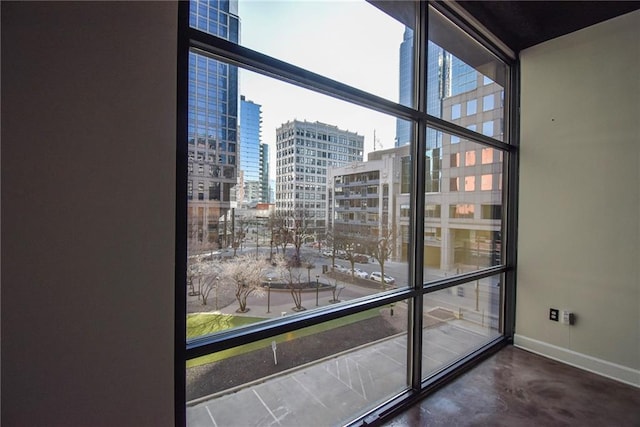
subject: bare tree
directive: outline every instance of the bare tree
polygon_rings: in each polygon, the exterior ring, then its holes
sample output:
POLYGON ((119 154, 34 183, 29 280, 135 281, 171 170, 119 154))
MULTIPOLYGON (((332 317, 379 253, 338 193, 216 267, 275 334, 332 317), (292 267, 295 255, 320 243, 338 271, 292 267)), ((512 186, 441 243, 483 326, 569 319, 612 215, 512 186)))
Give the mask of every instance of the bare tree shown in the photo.
MULTIPOLYGON (((334 279, 333 284, 331 289, 332 291, 332 299, 328 301, 331 303, 335 303, 340 302, 340 301, 339 297, 341 292, 345 289, 346 285, 338 285, 338 281, 334 279)), ((331 283, 329 280, 329 284, 331 285, 331 283)))
POLYGON ((238 217, 235 221, 235 230, 232 236, 232 240, 233 256, 235 257, 237 253, 238 248, 241 248, 243 242, 246 236, 248 229, 249 223, 242 217, 238 217))
POLYGON ((351 273, 353 278, 354 274, 355 264, 356 249, 357 245, 353 238, 351 238, 344 243, 343 248, 346 254, 346 258, 349 262, 351 267, 351 273))
POLYGON ((304 285, 301 278, 302 276, 302 271, 293 266, 292 263, 283 256, 278 256, 276 260, 276 268, 278 273, 289 290, 295 306, 292 310, 297 311, 302 311, 307 309, 302 304, 302 292, 304 285))
POLYGON ((189 288, 189 296, 198 296, 202 303, 202 305, 207 305, 209 296, 214 289, 217 295, 219 284, 218 278, 221 272, 220 265, 221 264, 205 261, 195 258, 190 261, 187 271, 187 284, 189 288))
POLYGON ((309 228, 311 217, 310 211, 302 209, 303 210, 298 210, 292 211, 289 219, 292 243, 295 249, 295 262, 298 267, 301 263, 301 258, 300 253, 302 245, 313 235, 309 233, 309 228))
POLYGON ((274 231, 275 243, 282 248, 282 254, 286 256, 286 247, 290 244, 294 247, 295 253, 293 259, 295 266, 301 266, 301 258, 300 254, 302 245, 313 236, 308 229, 310 218, 310 213, 306 210, 281 210, 274 213, 272 222, 274 231))
POLYGON ((286 248, 291 241, 289 229, 287 221, 287 211, 275 211, 271 216, 272 238, 273 244, 277 247, 275 248, 281 247, 282 251, 282 255, 285 256, 286 252, 286 248))
POLYGON ((196 285, 198 284, 199 276, 199 270, 198 266, 199 262, 194 258, 189 258, 188 262, 187 271, 187 286, 189 290, 188 293, 189 296, 195 296, 200 294, 196 289, 196 285))
POLYGON ((273 251, 275 245, 277 253, 278 248, 278 241, 277 239, 279 223, 279 219, 275 211, 272 211, 269 216, 267 220, 267 226, 269 230, 270 234, 270 258, 269 256, 270 262, 273 258, 273 251))
POLYGON ((265 260, 252 255, 240 255, 220 264, 221 268, 219 280, 226 286, 231 288, 239 305, 237 312, 242 313, 249 311, 247 307, 247 298, 252 294, 259 296, 263 296, 265 292, 262 284, 268 264, 265 260))
MULTIPOLYGON (((209 267, 209 272, 203 276, 200 296, 203 305, 207 305, 208 300, 209 296, 214 289, 218 292, 219 279, 217 270, 214 270, 209 267)), ((216 298, 216 304, 215 308, 218 308, 216 298)))
POLYGON ((384 279, 384 269, 385 263, 393 253, 393 250, 395 238, 395 230, 392 228, 385 228, 377 238, 370 246, 372 257, 379 263, 382 276, 381 284, 384 291, 386 288, 386 283, 384 279))
POLYGON ((311 284, 311 281, 310 272, 315 266, 312 262, 308 261, 304 263, 304 267, 307 269, 308 275, 308 283, 311 284))
POLYGON ((326 245, 328 245, 331 249, 331 266, 335 265, 336 247, 337 246, 335 236, 335 232, 333 228, 328 228, 325 235, 326 237, 326 245))
POLYGON ((356 250, 358 246, 358 237, 356 237, 356 234, 346 233, 340 233, 333 236, 334 246, 334 254, 336 250, 341 252, 344 254, 344 258, 350 263, 350 268, 352 276, 354 275, 355 264, 356 254, 356 250))

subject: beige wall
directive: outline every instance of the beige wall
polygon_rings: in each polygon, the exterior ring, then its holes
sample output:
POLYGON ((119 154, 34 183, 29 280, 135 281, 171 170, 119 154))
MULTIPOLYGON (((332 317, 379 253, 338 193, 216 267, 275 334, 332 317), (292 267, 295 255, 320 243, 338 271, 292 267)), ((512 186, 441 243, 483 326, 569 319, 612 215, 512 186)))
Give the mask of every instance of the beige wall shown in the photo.
POLYGON ((640 54, 640 12, 634 12, 528 49, 521 54, 522 76, 520 206, 519 227, 516 344, 567 362, 640 386, 640 54), (577 315, 577 324, 570 326, 548 320, 549 307, 572 310, 577 315))
POLYGON ((171 2, 149 3, 58 3, 2 2, 2 426, 160 426, 173 424, 173 289, 175 170, 175 108, 177 4, 171 2))

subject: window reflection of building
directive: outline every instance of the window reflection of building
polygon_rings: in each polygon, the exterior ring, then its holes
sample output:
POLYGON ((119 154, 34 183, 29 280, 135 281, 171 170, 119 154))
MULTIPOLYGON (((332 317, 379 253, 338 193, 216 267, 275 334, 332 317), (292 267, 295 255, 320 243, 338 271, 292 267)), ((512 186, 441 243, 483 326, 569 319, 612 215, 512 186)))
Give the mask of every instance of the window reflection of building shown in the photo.
MULTIPOLYGON (((232 204, 232 190, 237 183, 238 98, 237 69, 233 66, 190 52, 189 59, 189 84, 188 163, 189 182, 196 181, 197 188, 194 195, 192 184, 188 189, 189 208, 187 221, 189 244, 192 248, 210 248, 226 245, 225 235, 217 232, 224 227, 224 219, 232 204)), ((218 5, 209 7, 209 2, 202 0, 192 0, 190 10, 190 26, 234 42, 238 42, 238 18, 230 6, 229 2, 222 2, 218 5)))

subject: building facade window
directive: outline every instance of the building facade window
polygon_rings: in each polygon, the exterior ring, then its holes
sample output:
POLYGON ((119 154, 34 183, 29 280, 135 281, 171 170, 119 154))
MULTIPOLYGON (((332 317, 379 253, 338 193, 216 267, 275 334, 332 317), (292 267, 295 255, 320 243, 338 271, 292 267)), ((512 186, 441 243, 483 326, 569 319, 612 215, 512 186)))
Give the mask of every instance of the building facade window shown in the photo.
POLYGON ((487 121, 482 123, 482 134, 486 136, 493 136, 494 132, 494 125, 493 121, 487 121))
POLYGON ((475 205, 471 204, 458 204, 449 206, 449 218, 466 219, 470 219, 474 218, 475 209, 475 205))
POLYGON ((461 117, 461 104, 453 104, 451 108, 451 117, 453 120, 458 119, 461 117))
POLYGON ((492 190, 493 188, 493 175, 491 174, 485 174, 481 175, 481 190, 483 191, 492 190))
POLYGON ((492 93, 491 95, 487 95, 483 97, 483 110, 484 112, 489 111, 494 109, 494 96, 492 93))
POLYGON ((469 115, 473 115, 477 113, 477 99, 473 99, 468 101, 467 102, 467 109, 466 113, 469 117, 469 115))

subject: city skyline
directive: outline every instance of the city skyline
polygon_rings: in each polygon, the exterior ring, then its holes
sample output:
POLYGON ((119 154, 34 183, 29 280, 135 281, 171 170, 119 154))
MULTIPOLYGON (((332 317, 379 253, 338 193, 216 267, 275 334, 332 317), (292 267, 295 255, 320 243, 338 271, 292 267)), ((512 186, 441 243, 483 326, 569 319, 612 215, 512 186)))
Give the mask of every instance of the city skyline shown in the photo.
MULTIPOLYGON (((401 23, 365 2, 299 2, 292 8, 290 2, 241 1, 238 5, 241 27, 240 43, 247 47, 353 86, 370 92, 395 102, 399 101, 399 50, 405 28, 401 23), (368 18, 354 22, 353 16, 368 18)), ((262 106, 263 130, 263 142, 270 145, 270 161, 275 165, 275 145, 276 129, 291 119, 328 123, 364 136, 364 154, 374 151, 374 134, 377 141, 375 149, 394 147, 396 133, 396 118, 241 69, 239 75, 241 93, 262 106)), ((272 168, 270 179, 275 179, 275 168, 272 168)))

